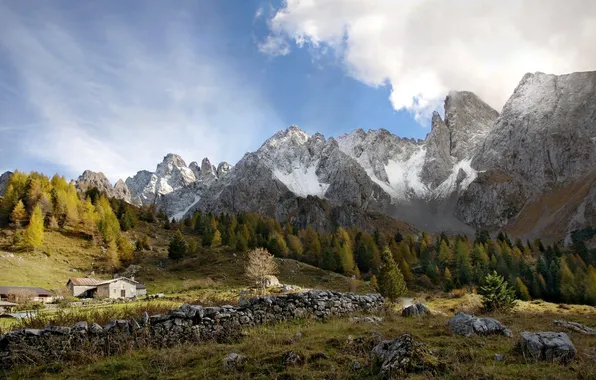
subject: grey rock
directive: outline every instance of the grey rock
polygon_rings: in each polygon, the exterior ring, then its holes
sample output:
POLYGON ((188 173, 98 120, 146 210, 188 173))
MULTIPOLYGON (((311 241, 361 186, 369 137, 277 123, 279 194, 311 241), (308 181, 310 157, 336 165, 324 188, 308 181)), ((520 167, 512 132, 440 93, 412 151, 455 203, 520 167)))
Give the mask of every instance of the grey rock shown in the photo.
POLYGON ((505 105, 495 125, 490 131, 472 162, 474 168, 484 171, 484 175, 478 177, 457 204, 456 215, 463 221, 471 225, 496 229, 504 225, 521 223, 517 229, 527 236, 535 236, 543 231, 557 234, 559 239, 564 232, 559 226, 553 231, 554 226, 567 225, 573 220, 577 221, 574 228, 589 226, 594 222, 593 217, 586 213, 585 205, 580 207, 574 202, 574 207, 554 217, 549 213, 541 216, 535 224, 523 225, 523 211, 531 212, 531 204, 539 201, 541 196, 553 190, 573 183, 588 184, 594 180, 590 173, 596 160, 596 114, 591 106, 596 95, 596 72, 584 72, 558 76, 540 73, 526 74, 505 105))
POLYGON ((273 275, 268 275, 264 277, 262 286, 267 287, 265 288, 271 287, 275 287, 280 286, 280 283, 277 277, 273 275))
POLYGON ((103 328, 98 324, 96 323, 94 323, 90 325, 88 330, 89 330, 90 333, 96 334, 100 334, 103 332, 103 328))
POLYGON ((87 331, 89 327, 87 322, 83 321, 79 322, 77 322, 72 328, 72 330, 77 331, 87 331))
POLYGON ((366 323, 370 324, 379 325, 383 322, 383 318, 374 316, 370 317, 354 317, 350 318, 350 321, 357 323, 366 323))
POLYGON ((497 361, 504 361, 505 357, 503 354, 494 354, 494 360, 497 361))
POLYGON ((3 196, 5 193, 6 189, 8 185, 9 180, 12 175, 12 172, 8 171, 3 173, 0 175, 0 196, 3 196))
POLYGON ((586 335, 596 335, 596 329, 591 328, 582 324, 576 322, 572 322, 561 320, 553 320, 553 324, 559 326, 561 326, 586 335))
POLYGON ((439 369, 439 361, 437 357, 432 354, 425 344, 415 341, 410 334, 404 334, 392 341, 387 340, 380 343, 373 348, 370 354, 371 362, 374 372, 379 374, 382 378, 392 378, 401 373, 414 373, 425 372, 436 373, 439 369))
POLYGON ((416 304, 408 306, 402 310, 402 316, 405 317, 419 317, 430 316, 431 314, 430 310, 422 303, 416 303, 416 304))
POLYGON ((448 321, 448 325, 451 331, 455 334, 466 336, 500 334, 511 338, 511 331, 504 326, 498 321, 492 318, 478 318, 469 314, 459 313, 448 321))
POLYGON ((142 315, 140 321, 141 326, 148 326, 150 322, 150 318, 148 313, 145 310, 142 315))
POLYGON ((106 193, 108 197, 120 199, 130 203, 131 201, 131 196, 127 185, 121 180, 120 180, 113 186, 102 172, 94 172, 87 169, 75 182, 75 186, 79 191, 84 192, 95 187, 101 192, 106 193))
POLYGON ((543 360, 553 362, 569 363, 575 357, 576 353, 575 347, 566 334, 561 332, 539 332, 535 333, 527 332, 521 332, 520 348, 524 354, 536 360, 543 360))
POLYGON ((291 351, 284 354, 283 357, 282 361, 284 366, 292 366, 301 364, 304 362, 304 358, 294 351, 291 351))
POLYGON ((242 355, 232 352, 223 360, 223 368, 228 371, 241 369, 242 365, 246 362, 247 358, 246 356, 242 355))

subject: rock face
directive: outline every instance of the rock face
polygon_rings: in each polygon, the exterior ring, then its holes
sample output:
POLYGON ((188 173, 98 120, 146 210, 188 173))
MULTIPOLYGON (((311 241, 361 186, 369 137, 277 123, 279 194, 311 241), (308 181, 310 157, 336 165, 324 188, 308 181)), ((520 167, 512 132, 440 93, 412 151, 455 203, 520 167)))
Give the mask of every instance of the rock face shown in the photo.
POLYGON ((6 191, 6 189, 8 185, 9 180, 12 174, 12 172, 8 171, 0 175, 0 196, 3 196, 6 191))
MULTIPOLYGON (((116 184, 115 195, 138 205, 156 204, 170 216, 180 219, 196 210, 227 213, 253 211, 300 225, 310 224, 317 229, 335 229, 337 225, 363 227, 371 213, 381 213, 407 222, 423 230, 473 234, 474 229, 505 230, 518 237, 561 238, 576 230, 596 225, 596 106, 596 71, 558 76, 539 73, 525 75, 500 114, 472 93, 451 91, 444 101, 444 118, 438 113, 433 113, 431 130, 424 141, 401 138, 383 129, 366 131, 359 129, 333 139, 319 134, 310 135, 295 126, 277 132, 256 151, 248 153, 233 167, 224 162, 216 166, 206 159, 186 165, 180 156, 168 154, 155 172, 141 171, 126 180, 127 193, 123 184, 116 184)), ((107 186, 101 178, 91 178, 85 181, 107 186)))
MULTIPOLYGON (((585 181, 584 185, 593 187, 594 178, 588 175, 594 170, 596 159, 596 114, 593 100, 596 96, 596 71, 558 76, 539 73, 525 75, 504 108, 494 127, 490 131, 472 162, 474 169, 485 172, 473 182, 458 203, 456 213, 463 221, 471 225, 495 229, 506 225, 519 218, 518 229, 532 231, 534 225, 540 224, 546 216, 536 216, 530 205, 537 197, 577 181, 585 181), (532 217, 532 225, 526 228, 521 220, 532 217)), ((564 203, 570 199, 571 191, 556 198, 558 203, 564 203)), ((556 209, 544 199, 541 207, 556 209)), ((583 210, 582 217, 592 217, 583 210)))
POLYGON ((536 360, 544 360, 554 362, 568 363, 575 357, 576 353, 575 347, 566 334, 559 332, 539 332, 535 333, 527 332, 521 332, 520 348, 524 354, 536 360))
POLYGON ((79 191, 84 192, 95 187, 101 192, 106 193, 108 197, 111 197, 124 200, 130 203, 131 201, 131 196, 127 185, 121 180, 120 180, 113 186, 102 172, 95 172, 87 170, 75 181, 75 185, 79 191))
POLYGON ((382 378, 397 378, 406 374, 413 373, 420 373, 424 372, 437 373, 441 368, 439 360, 429 350, 425 344, 415 341, 410 334, 405 334, 392 341, 384 341, 375 346, 371 352, 371 363, 374 371, 379 374, 382 378))
POLYGON ((559 326, 565 327, 571 330, 587 335, 596 335, 596 329, 592 328, 576 322, 572 322, 561 320, 553 320, 553 324, 559 326))
MULTIPOLYGON (((23 364, 46 363, 71 357, 76 358, 75 352, 83 350, 88 354, 101 356, 121 353, 122 347, 138 348, 151 347, 165 347, 190 342, 199 343, 211 340, 224 339, 240 334, 241 329, 255 325, 308 317, 321 319, 358 312, 372 312, 381 310, 384 304, 384 298, 378 294, 359 295, 329 291, 311 291, 304 293, 295 293, 282 296, 251 299, 245 306, 239 307, 228 306, 216 307, 204 307, 186 304, 166 314, 140 318, 141 324, 135 320, 123 320, 113 321, 103 327, 95 324, 91 326, 77 324, 72 328, 51 326, 41 330, 28 330, 12 331, 0 337, 0 370, 23 364)), ((233 357, 232 363, 239 358, 233 357)))
POLYGON ((451 331, 455 334, 466 336, 500 334, 511 338, 511 331, 504 326, 498 321, 492 318, 478 318, 469 314, 459 313, 448 321, 448 325, 451 331))

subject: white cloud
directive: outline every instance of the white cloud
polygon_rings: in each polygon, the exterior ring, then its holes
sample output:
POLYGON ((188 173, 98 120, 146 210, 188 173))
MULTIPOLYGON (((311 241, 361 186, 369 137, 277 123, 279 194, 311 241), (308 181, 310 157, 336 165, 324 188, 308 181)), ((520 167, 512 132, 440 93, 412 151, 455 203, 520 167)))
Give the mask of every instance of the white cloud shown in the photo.
POLYGON ((0 48, 16 73, 27 107, 39 115, 39 122, 33 127, 13 125, 0 113, 0 128, 22 128, 20 151, 26 151, 31 156, 51 163, 57 167, 65 167, 69 176, 76 176, 86 169, 102 171, 113 181, 133 174, 142 169, 154 170, 156 164, 169 152, 180 154, 188 162, 208 157, 215 163, 225 159, 234 164, 247 150, 257 148, 265 129, 277 129, 281 124, 272 110, 249 80, 242 76, 242 71, 230 66, 225 58, 211 53, 204 41, 213 42, 219 36, 197 34, 192 16, 168 6, 158 10, 159 19, 142 17, 125 18, 115 13, 102 15, 83 27, 61 11, 40 7, 34 12, 19 12, 11 8, 9 3, 0 3, 0 48))
POLYGON ((449 89, 473 91, 495 108, 500 109, 525 72, 543 71, 558 74, 596 69, 596 1, 590 0, 449 0, 287 0, 269 21, 271 33, 268 39, 282 38, 292 41, 299 47, 306 45, 314 49, 326 47, 334 49, 339 55, 349 75, 371 86, 391 85, 390 101, 395 109, 408 108, 419 117, 427 115, 441 103, 449 89))
POLYGON ((290 53, 290 47, 286 40, 282 37, 278 36, 267 36, 263 42, 258 45, 259 51, 262 53, 274 56, 282 56, 286 55, 290 53))

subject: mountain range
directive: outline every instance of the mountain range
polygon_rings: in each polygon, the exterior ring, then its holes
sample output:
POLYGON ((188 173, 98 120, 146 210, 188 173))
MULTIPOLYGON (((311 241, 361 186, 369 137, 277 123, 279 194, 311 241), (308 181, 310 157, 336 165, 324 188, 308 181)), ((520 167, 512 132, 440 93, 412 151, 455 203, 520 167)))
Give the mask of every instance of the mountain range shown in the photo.
MULTIPOLYGON (((339 225, 369 228, 373 219, 384 216, 407 222, 419 229, 473 234, 474 229, 504 230, 521 237, 569 238, 572 231, 596 227, 596 72, 582 72, 559 76, 540 73, 526 74, 499 113, 473 93, 451 91, 444 101, 444 117, 435 112, 432 116, 431 130, 424 140, 401 138, 383 129, 365 131, 361 129, 333 138, 319 134, 309 135, 295 125, 278 132, 263 143, 257 151, 247 153, 234 167, 224 161, 215 167, 207 158, 189 165, 177 154, 168 154, 153 172, 143 170, 113 186, 102 173, 86 171, 75 181, 81 191, 93 187, 136 205, 155 204, 173 218, 181 219, 195 210, 207 212, 226 212, 255 211, 303 226, 309 225, 322 230, 332 229, 339 225)), ((0 179, 0 194, 9 175, 5 173, 0 179)))

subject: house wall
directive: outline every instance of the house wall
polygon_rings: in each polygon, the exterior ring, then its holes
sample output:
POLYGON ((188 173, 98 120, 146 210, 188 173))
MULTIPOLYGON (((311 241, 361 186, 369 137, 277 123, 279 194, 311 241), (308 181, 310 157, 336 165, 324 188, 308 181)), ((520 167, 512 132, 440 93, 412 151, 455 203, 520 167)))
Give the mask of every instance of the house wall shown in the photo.
POLYGON ((51 303, 54 301, 54 297, 52 296, 37 296, 33 298, 34 303, 35 302, 47 303, 51 303))
POLYGON ((136 284, 133 284, 127 281, 120 280, 113 282, 98 286, 97 296, 101 298, 122 298, 122 290, 125 290, 125 298, 131 298, 137 295, 136 284))
POLYGON ((141 289, 137 289, 136 292, 136 293, 138 297, 145 296, 147 295, 147 289, 145 288, 141 289))
POLYGON ((89 290, 95 289, 98 287, 96 286, 86 286, 76 285, 69 284, 69 287, 73 296, 78 297, 82 296, 83 294, 89 290))

